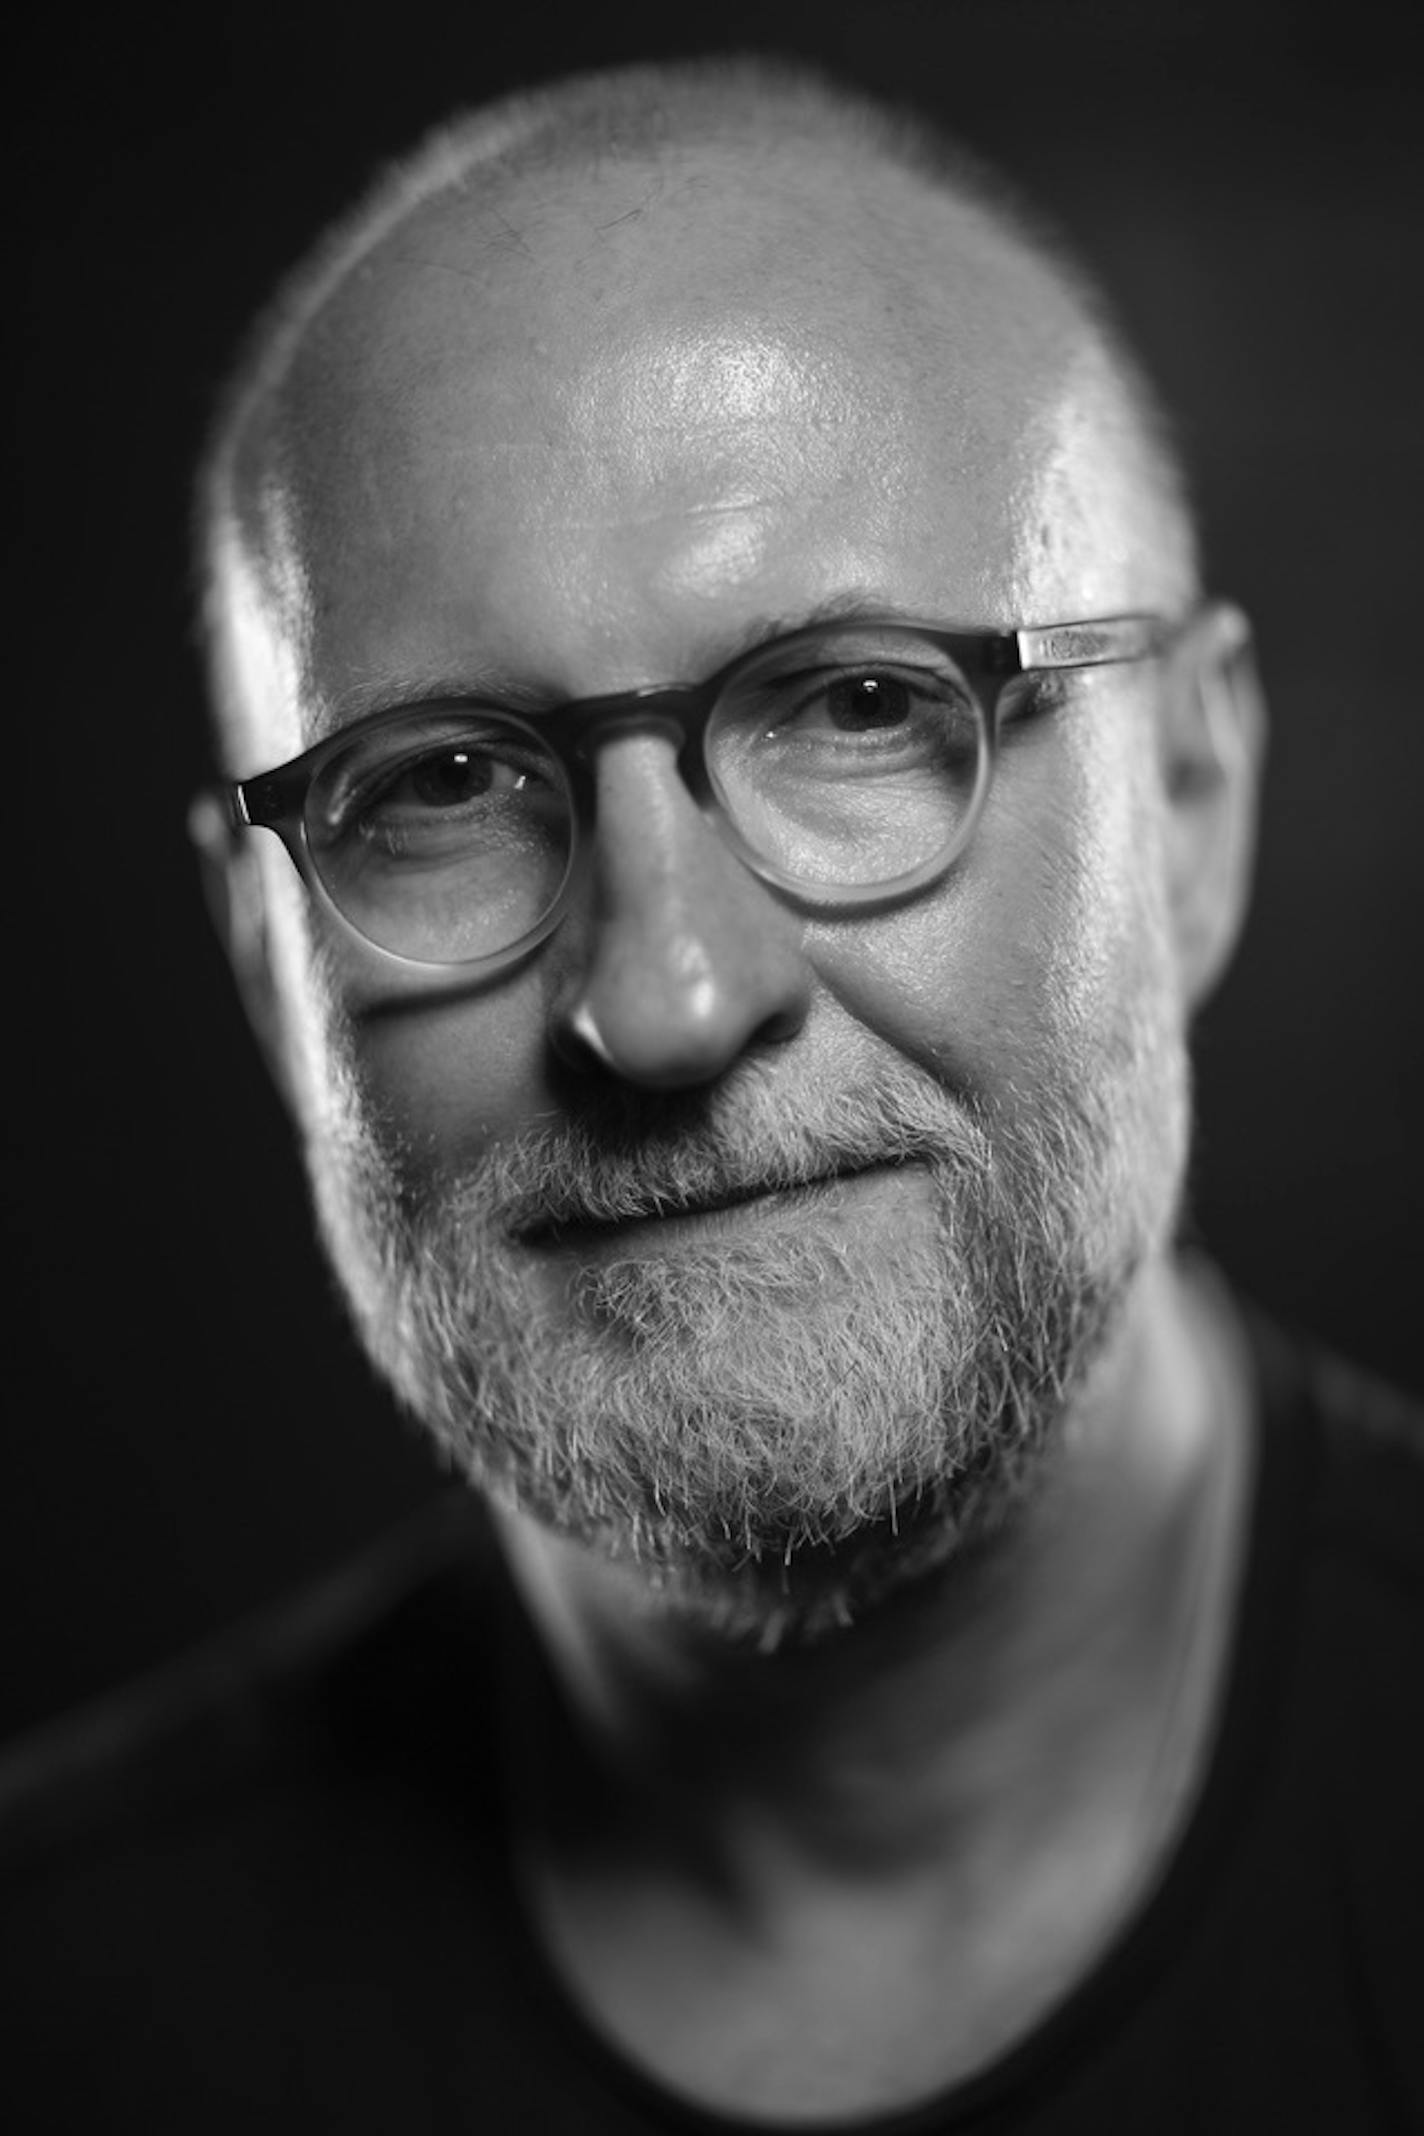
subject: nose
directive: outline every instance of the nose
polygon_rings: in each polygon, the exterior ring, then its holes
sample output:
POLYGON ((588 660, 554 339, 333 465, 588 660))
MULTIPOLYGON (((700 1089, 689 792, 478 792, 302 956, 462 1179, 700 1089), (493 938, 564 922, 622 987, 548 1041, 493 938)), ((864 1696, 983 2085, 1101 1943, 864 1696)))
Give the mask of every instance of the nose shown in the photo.
POLYGON ((797 919, 736 857, 698 807, 677 770, 675 740, 666 734, 635 731, 606 739, 595 754, 596 813, 588 907, 563 923, 568 963, 556 995, 551 1036, 565 1062, 586 1072, 601 1069, 643 1088, 676 1089, 714 1081, 750 1046, 786 1040, 800 1028, 809 1010, 810 980, 797 919))

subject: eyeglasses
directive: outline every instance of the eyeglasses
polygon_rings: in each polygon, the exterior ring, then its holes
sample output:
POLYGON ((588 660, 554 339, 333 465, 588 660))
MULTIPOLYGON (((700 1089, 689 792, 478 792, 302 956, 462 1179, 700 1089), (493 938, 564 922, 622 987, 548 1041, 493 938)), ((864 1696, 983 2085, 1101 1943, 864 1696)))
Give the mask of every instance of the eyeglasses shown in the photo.
POLYGON ((759 646, 700 683, 647 688, 560 704, 529 718, 481 701, 434 702, 373 714, 273 770, 225 788, 233 824, 274 830, 309 887, 364 941, 405 965, 499 972, 548 937, 569 907, 595 815, 594 748, 613 733, 658 732, 676 740, 681 778, 730 848, 753 873, 809 907, 853 912, 885 906, 931 885, 963 854, 985 804, 1010 686, 1033 673, 1141 661, 1163 654, 1184 628, 1145 614, 1006 631, 964 630, 876 618, 805 628, 759 646))

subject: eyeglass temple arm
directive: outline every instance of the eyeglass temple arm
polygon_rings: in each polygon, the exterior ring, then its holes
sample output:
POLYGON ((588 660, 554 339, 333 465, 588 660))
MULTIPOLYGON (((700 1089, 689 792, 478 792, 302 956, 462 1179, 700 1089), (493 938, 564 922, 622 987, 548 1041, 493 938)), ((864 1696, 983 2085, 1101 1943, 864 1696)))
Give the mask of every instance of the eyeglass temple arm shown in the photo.
POLYGON ((1132 615, 1087 622, 1023 629, 1013 633, 1022 670, 1069 668, 1134 661, 1150 657, 1163 650, 1176 634, 1174 627, 1151 615, 1132 615))
POLYGON ((307 782, 303 772, 303 760, 299 759, 295 765, 227 785, 223 793, 233 828, 264 827, 275 828, 300 812, 307 782))

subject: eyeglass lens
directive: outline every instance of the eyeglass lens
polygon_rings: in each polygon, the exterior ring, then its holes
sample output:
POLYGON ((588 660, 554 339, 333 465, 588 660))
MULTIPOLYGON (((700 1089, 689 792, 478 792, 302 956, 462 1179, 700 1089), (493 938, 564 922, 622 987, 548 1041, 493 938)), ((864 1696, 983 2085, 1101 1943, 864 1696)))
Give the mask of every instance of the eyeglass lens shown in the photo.
MULTIPOLYGON (((706 760, 712 790, 745 848, 785 882, 825 892, 881 886, 953 855, 965 837, 980 799, 987 758, 985 723, 975 692, 948 654, 919 633, 886 627, 842 626, 751 657, 730 674, 707 723, 706 760)), ((307 796, 306 831, 312 861, 334 903, 363 935, 398 954, 432 963, 464 963, 495 955, 537 928, 561 895, 573 857, 576 813, 567 772, 532 724, 475 707, 437 707, 367 731, 327 759, 307 796)))

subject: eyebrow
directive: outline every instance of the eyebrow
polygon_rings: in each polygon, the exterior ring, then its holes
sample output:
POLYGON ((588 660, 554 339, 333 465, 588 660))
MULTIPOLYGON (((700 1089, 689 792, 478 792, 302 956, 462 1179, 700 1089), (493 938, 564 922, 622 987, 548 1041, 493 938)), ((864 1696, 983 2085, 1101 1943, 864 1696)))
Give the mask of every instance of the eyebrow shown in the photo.
MULTIPOLYGON (((567 701, 563 695, 538 686, 523 675, 473 659, 459 666, 376 670, 329 696, 315 696, 309 745, 377 714, 442 701, 475 701, 535 716, 567 701)), ((831 623, 874 619, 909 622, 917 619, 910 611, 882 596, 858 589, 835 594, 794 616, 762 614, 750 620, 738 634, 718 642, 705 664, 692 675, 647 678, 649 687, 697 680, 783 636, 831 623)))

